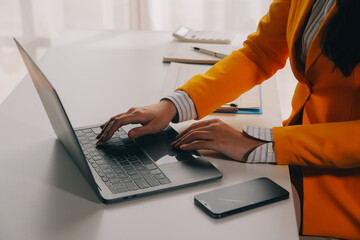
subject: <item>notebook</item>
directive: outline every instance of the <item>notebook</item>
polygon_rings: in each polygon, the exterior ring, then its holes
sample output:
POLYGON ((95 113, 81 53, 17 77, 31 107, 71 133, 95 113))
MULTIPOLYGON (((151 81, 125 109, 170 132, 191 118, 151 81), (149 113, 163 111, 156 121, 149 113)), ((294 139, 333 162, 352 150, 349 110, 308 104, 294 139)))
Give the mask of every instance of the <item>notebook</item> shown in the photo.
POLYGON ((191 63, 214 64, 218 62, 222 58, 219 58, 193 50, 192 47, 194 46, 221 53, 228 55, 233 51, 239 49, 242 45, 220 44, 215 44, 193 43, 175 41, 169 42, 169 44, 163 57, 163 62, 172 62, 191 63))
POLYGON ((177 133, 170 125, 160 133, 146 136, 135 140, 128 138, 128 132, 132 126, 121 127, 103 147, 96 147, 96 136, 100 130, 99 124, 75 129, 71 125, 64 108, 56 91, 46 77, 20 44, 14 39, 38 93, 56 135, 94 191, 103 202, 112 202, 159 192, 192 185, 222 178, 222 173, 196 151, 189 152, 171 148, 170 143, 174 141, 177 133))

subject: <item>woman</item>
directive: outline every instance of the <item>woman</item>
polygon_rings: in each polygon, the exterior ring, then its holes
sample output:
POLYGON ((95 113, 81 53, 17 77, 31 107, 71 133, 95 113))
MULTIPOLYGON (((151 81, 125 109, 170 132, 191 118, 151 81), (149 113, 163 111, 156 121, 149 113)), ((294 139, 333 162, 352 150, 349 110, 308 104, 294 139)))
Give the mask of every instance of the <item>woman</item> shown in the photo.
POLYGON ((293 110, 291 116, 283 123, 284 127, 275 127, 271 129, 259 129, 268 133, 267 139, 258 139, 251 133, 250 128, 240 132, 218 120, 199 121, 180 134, 173 145, 186 150, 199 149, 209 149, 217 151, 239 161, 285 164, 298 167, 298 171, 292 172, 292 179, 302 202, 302 219, 301 234, 351 239, 360 239, 360 64, 360 19, 357 15, 360 10, 360 0, 274 0, 270 7, 268 14, 261 19, 257 31, 249 36, 243 47, 216 64, 205 74, 196 75, 174 93, 155 105, 139 108, 132 108, 128 112, 114 116, 102 126, 103 130, 98 136, 100 145, 108 140, 120 126, 131 123, 140 123, 144 126, 132 130, 128 135, 133 138, 162 130, 171 121, 183 121, 193 118, 200 119, 211 113, 221 105, 233 100, 243 93, 272 76, 278 69, 283 68, 289 56, 293 73, 299 82, 294 93, 292 104, 293 110), (263 160, 257 157, 261 151, 268 151, 263 160))

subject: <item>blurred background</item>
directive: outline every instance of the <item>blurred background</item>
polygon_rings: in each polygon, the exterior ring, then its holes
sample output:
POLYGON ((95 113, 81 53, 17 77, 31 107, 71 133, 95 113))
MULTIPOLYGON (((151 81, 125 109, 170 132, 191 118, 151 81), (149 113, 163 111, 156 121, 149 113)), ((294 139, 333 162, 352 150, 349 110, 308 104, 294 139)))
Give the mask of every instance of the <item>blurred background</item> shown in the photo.
MULTIPOLYGON (((258 21, 268 10, 271 0, 0 0, 0 105, 27 73, 12 39, 14 36, 26 47, 33 58, 39 59, 42 55, 51 45, 54 40, 65 31, 69 29, 100 29, 123 30, 149 30, 172 31, 180 25, 185 25, 196 30, 221 30, 251 33, 256 30, 258 21)), ((277 74, 280 101, 283 119, 287 118, 291 112, 290 102, 296 82, 287 63, 286 68, 277 74)))

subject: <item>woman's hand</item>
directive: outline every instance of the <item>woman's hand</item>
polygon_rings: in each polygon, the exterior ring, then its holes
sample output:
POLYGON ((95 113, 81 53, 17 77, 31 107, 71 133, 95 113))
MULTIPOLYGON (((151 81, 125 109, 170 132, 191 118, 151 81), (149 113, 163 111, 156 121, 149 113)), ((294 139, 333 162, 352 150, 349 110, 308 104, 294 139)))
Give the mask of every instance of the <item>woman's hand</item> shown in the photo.
POLYGON ((177 140, 171 146, 185 150, 197 150, 204 149, 217 151, 233 159, 240 161, 246 161, 247 156, 252 150, 265 143, 263 141, 248 137, 248 136, 230 126, 218 119, 212 119, 210 120, 201 121, 193 124, 180 134, 177 136, 177 140))
POLYGON ((164 129, 176 115, 177 111, 175 106, 172 102, 167 100, 163 100, 156 104, 144 107, 138 107, 129 109, 126 113, 122 113, 112 117, 109 121, 100 126, 102 129, 101 133, 97 136, 98 142, 95 144, 101 145, 111 138, 115 132, 123 125, 140 123, 143 126, 132 129, 129 133, 129 138, 136 138, 146 134, 155 133, 160 131, 164 129))

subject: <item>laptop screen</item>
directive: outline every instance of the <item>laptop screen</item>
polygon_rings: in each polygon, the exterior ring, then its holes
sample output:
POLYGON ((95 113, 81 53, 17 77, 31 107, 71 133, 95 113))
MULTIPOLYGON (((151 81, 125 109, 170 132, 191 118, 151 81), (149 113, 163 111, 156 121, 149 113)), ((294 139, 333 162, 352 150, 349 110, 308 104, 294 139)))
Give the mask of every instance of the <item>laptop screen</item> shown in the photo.
POLYGON ((67 115, 56 91, 43 73, 21 45, 14 39, 24 62, 41 100, 54 131, 56 135, 69 154, 75 162, 91 186, 96 190, 97 185, 94 181, 91 173, 79 144, 67 115))

